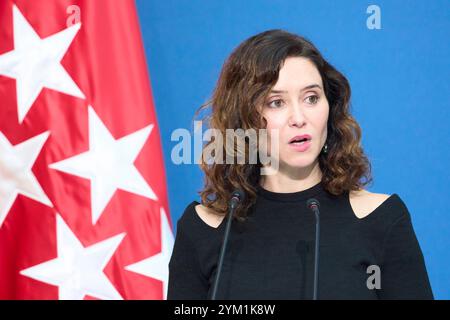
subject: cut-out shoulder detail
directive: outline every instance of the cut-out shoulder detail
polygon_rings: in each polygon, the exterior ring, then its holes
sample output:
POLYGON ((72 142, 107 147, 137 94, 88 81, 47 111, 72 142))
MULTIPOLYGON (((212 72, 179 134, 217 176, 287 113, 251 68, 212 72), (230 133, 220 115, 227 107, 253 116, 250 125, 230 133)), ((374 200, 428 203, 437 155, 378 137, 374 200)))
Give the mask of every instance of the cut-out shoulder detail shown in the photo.
POLYGON ((358 219, 362 219, 368 216, 378 209, 384 202, 392 196, 387 194, 372 193, 365 190, 358 191, 351 191, 349 197, 349 201, 354 214, 358 219))
POLYGON ((220 216, 216 214, 210 209, 206 207, 201 204, 197 204, 199 205, 195 205, 195 211, 198 216, 205 224, 212 228, 217 229, 220 225, 222 222, 224 218, 224 216, 220 216))

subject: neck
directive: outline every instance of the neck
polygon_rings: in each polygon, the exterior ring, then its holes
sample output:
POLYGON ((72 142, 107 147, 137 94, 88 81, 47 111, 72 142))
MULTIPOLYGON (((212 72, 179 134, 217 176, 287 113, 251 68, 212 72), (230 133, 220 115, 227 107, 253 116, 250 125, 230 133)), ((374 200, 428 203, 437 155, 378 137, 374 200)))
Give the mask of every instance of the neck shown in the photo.
POLYGON ((277 172, 271 175, 265 175, 261 176, 260 185, 266 190, 279 193, 289 193, 302 191, 312 187, 321 181, 322 175, 318 162, 316 162, 308 167, 303 168, 282 166, 280 168, 277 172))

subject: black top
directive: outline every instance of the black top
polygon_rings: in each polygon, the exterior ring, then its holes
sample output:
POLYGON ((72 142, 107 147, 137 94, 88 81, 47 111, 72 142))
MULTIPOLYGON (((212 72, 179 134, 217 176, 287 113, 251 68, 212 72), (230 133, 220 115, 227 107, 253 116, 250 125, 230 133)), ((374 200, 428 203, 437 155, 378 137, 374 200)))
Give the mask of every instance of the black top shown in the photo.
MULTIPOLYGON (((307 190, 291 193, 275 193, 259 187, 256 204, 250 209, 246 223, 233 220, 216 299, 311 299, 313 290, 315 223, 315 214, 306 207, 306 201, 313 196, 320 202, 320 248, 318 299, 433 299, 432 293, 421 250, 415 235, 407 207, 397 194, 393 194, 367 216, 361 219, 357 218, 351 207, 348 192, 339 196, 330 195, 319 183, 307 190)), ((195 207, 199 203, 194 201, 187 208, 177 224, 177 233, 172 256, 169 265, 168 299, 209 299, 211 293, 227 218, 216 229, 208 225, 196 214, 195 207)))

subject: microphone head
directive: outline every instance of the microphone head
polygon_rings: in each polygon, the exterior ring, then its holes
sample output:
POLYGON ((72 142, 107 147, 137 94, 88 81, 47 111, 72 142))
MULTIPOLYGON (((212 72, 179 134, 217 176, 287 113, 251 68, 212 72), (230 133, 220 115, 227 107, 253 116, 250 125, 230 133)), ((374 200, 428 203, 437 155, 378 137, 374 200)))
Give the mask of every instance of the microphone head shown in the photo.
POLYGON ((308 208, 312 210, 312 209, 316 209, 317 207, 317 210, 320 206, 320 204, 318 200, 314 198, 309 198, 311 199, 308 199, 306 203, 307 207, 308 208))
POLYGON ((238 202, 240 202, 244 200, 245 198, 245 192, 241 189, 235 189, 232 194, 232 196, 231 198, 238 202))

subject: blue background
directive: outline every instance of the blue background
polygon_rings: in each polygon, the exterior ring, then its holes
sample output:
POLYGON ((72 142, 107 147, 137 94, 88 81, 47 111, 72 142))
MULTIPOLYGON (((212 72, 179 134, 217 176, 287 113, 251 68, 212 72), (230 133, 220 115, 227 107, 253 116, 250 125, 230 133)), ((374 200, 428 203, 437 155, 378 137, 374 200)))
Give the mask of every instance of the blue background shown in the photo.
POLYGON ((136 0, 163 145, 172 222, 176 222, 190 201, 199 200, 198 192, 202 186, 203 176, 197 165, 175 165, 171 160, 171 150, 178 143, 170 141, 172 132, 178 128, 192 129, 192 120, 195 110, 208 99, 214 87, 224 60, 239 43, 257 33, 270 29, 283 29, 305 36, 317 46, 327 60, 348 77, 352 88, 352 113, 362 128, 364 149, 372 163, 374 182, 368 191, 389 194, 398 193, 408 207, 425 259, 435 298, 450 299, 450 226, 448 214, 449 179, 449 136, 450 14, 450 0, 416 1, 390 0, 372 2, 360 0, 335 1, 265 0, 246 1, 194 0, 178 1, 136 0), (381 8, 381 30, 369 30, 365 22, 371 14, 365 12, 372 3, 381 8))

